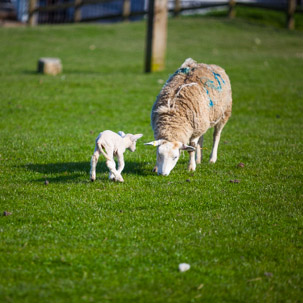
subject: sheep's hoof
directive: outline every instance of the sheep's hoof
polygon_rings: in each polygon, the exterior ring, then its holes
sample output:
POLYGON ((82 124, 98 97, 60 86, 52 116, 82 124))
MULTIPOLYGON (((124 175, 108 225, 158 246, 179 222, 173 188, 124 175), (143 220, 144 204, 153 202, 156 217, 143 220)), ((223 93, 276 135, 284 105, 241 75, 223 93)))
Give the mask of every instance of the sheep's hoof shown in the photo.
POLYGON ((155 166, 152 171, 152 172, 156 172, 157 174, 158 168, 157 170, 157 166, 155 166))
POLYGON ((212 159, 208 162, 211 164, 213 164, 217 161, 216 160, 212 160, 212 159))
POLYGON ((92 178, 90 179, 92 183, 93 182, 96 180, 92 178))
POLYGON ((189 165, 188 167, 188 171, 195 171, 196 167, 192 165, 189 165))

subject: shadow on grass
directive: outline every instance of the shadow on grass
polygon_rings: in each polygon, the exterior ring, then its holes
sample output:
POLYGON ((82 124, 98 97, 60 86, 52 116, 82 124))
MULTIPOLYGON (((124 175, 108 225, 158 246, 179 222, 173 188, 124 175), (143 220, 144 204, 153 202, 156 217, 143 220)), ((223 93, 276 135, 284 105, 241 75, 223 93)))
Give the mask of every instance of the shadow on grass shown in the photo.
MULTIPOLYGON (((45 175, 44 178, 40 178, 35 180, 35 182, 39 182, 47 180, 50 182, 63 182, 61 183, 70 182, 83 182, 83 176, 87 175, 87 179, 84 183, 89 182, 90 162, 63 162, 61 163, 37 164, 29 164, 22 166, 29 170, 40 173, 45 175), (52 176, 52 174, 61 174, 58 176, 52 176)), ((124 170, 123 170, 121 175, 130 174, 145 176, 153 173, 145 167, 149 164, 130 161, 126 161, 124 170)), ((108 169, 103 161, 98 163, 96 172, 97 174, 108 173, 108 169)))

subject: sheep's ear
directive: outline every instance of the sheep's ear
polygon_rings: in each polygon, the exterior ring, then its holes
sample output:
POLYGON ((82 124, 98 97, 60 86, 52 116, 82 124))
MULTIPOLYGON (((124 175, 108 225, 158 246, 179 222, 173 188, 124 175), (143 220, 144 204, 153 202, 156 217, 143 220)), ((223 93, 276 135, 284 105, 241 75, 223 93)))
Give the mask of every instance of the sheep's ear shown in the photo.
POLYGON ((123 131, 119 131, 118 134, 119 135, 122 137, 125 137, 125 133, 123 131))
POLYGON ((153 141, 146 143, 143 144, 145 145, 149 145, 158 146, 162 144, 163 140, 161 139, 159 140, 153 141))
POLYGON ((142 137, 144 135, 142 134, 135 134, 137 135, 132 135, 131 137, 131 141, 136 141, 142 137))
POLYGON ((189 152, 197 150, 195 149, 196 148, 185 144, 181 144, 183 145, 179 148, 182 150, 189 151, 189 152))
POLYGON ((191 58, 187 58, 181 66, 181 68, 192 67, 196 66, 197 64, 197 62, 191 58))

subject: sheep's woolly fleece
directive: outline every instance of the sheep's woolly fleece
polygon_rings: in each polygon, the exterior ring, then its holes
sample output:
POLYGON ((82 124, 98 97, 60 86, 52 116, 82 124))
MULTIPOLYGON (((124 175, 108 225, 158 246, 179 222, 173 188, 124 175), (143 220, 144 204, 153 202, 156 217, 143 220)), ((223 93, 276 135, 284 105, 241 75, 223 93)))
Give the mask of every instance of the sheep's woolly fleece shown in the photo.
POLYGON ((227 120, 231 114, 232 103, 230 82, 229 78, 223 69, 216 65, 210 65, 198 63, 189 57, 173 75, 171 75, 161 90, 153 107, 151 116, 155 139, 165 139, 169 141, 177 140, 186 143, 188 137, 197 137, 204 134, 209 128, 215 125, 221 120, 227 120), (193 134, 189 135, 192 130, 193 134))

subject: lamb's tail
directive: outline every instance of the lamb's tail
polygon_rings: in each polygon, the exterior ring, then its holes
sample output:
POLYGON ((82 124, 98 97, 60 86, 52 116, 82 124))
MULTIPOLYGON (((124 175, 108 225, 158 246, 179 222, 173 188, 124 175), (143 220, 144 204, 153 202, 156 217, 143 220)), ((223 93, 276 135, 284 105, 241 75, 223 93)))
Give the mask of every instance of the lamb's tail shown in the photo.
POLYGON ((99 142, 97 142, 97 146, 99 150, 108 161, 111 161, 112 160, 103 149, 101 143, 99 142))

